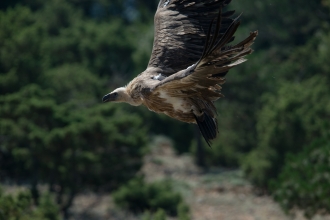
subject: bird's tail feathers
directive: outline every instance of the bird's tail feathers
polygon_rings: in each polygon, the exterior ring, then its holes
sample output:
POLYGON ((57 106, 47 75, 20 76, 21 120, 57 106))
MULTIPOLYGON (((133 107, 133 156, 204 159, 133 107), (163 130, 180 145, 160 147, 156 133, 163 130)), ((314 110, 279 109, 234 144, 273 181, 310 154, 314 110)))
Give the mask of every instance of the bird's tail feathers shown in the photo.
POLYGON ((209 146, 211 147, 211 140, 215 139, 217 137, 218 131, 218 127, 216 118, 214 118, 209 114, 207 112, 203 112, 203 114, 199 116, 194 115, 198 126, 202 135, 209 146))

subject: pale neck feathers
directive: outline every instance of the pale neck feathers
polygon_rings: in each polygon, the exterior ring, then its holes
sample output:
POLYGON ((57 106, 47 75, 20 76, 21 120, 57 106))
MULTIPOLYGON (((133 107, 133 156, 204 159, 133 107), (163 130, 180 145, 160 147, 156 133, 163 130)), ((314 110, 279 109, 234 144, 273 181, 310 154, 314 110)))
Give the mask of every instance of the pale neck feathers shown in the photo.
POLYGON ((137 106, 142 104, 142 100, 138 99, 133 99, 131 95, 129 93, 127 87, 121 87, 116 89, 111 93, 117 92, 118 94, 117 100, 114 102, 125 102, 131 105, 136 106, 137 106))

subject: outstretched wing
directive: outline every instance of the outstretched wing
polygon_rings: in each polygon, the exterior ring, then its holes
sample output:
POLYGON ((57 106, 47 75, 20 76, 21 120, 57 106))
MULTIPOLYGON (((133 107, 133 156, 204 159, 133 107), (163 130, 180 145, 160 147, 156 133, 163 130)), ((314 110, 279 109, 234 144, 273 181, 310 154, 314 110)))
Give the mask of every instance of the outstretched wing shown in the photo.
POLYGON ((237 17, 226 30, 224 34, 219 35, 219 30, 222 29, 221 25, 222 21, 221 10, 220 11, 217 20, 213 36, 211 35, 213 23, 210 25, 204 48, 199 60, 194 64, 189 67, 167 77, 154 86, 151 90, 154 91, 158 89, 163 88, 174 93, 173 95, 189 90, 189 93, 183 93, 186 95, 197 96, 204 96, 204 98, 213 101, 222 96, 219 91, 221 87, 217 85, 225 82, 225 76, 230 69, 235 66, 246 61, 244 56, 253 52, 253 51, 250 47, 253 43, 258 33, 257 31, 251 32, 249 36, 239 43, 233 46, 228 45, 232 38, 240 23, 237 17))
POLYGON ((226 45, 232 39, 234 34, 240 23, 237 19, 233 21, 231 25, 227 28, 225 33, 219 38, 219 29, 221 29, 221 12, 220 10, 213 36, 211 35, 212 25, 213 21, 210 26, 209 31, 203 52, 198 62, 191 66, 167 77, 154 86, 149 92, 158 93, 158 91, 165 90, 168 96, 173 97, 179 97, 189 99, 193 104, 200 116, 193 111, 197 123, 206 142, 210 145, 210 140, 216 138, 217 132, 216 109, 213 102, 224 95, 221 94, 221 86, 219 86, 225 82, 225 76, 229 69, 245 61, 244 56, 253 52, 250 47, 253 43, 257 35, 257 31, 253 32, 244 40, 233 46, 226 45))
MULTIPOLYGON (((217 14, 220 8, 222 8, 231 2, 231 0, 160 0, 154 20, 155 28, 154 41, 152 54, 149 62, 148 67, 156 67, 162 75, 169 76, 197 62, 202 54, 209 25, 217 14)), ((221 14, 222 19, 218 37, 221 37, 233 20, 227 17, 229 17, 234 14, 234 11, 229 11, 221 14)))

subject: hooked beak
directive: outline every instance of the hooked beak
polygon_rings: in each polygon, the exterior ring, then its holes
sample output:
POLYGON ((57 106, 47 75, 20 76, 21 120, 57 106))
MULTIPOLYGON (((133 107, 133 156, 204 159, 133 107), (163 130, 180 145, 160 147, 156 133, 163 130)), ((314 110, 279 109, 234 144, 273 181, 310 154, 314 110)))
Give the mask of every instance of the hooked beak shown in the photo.
POLYGON ((115 100, 115 98, 113 94, 109 93, 110 94, 105 95, 102 100, 104 102, 102 103, 113 101, 115 100))

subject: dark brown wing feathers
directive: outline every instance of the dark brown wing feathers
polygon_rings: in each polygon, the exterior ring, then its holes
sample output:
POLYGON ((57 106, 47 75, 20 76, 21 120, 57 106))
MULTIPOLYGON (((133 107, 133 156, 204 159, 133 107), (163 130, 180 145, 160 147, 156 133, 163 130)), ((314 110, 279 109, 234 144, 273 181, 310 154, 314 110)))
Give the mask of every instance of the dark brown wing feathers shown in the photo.
MULTIPOLYGON (((189 98, 193 104, 203 114, 195 115, 194 117, 205 140, 210 146, 210 140, 214 139, 217 135, 216 109, 213 102, 224 95, 221 94, 221 86, 225 81, 225 75, 231 68, 245 61, 244 56, 253 52, 250 47, 253 43, 257 35, 257 31, 253 32, 245 39, 239 43, 233 46, 227 45, 234 40, 234 34, 240 24, 239 17, 227 23, 228 19, 224 23, 224 17, 232 14, 232 12, 228 13, 222 13, 222 7, 220 7, 216 20, 210 20, 210 24, 208 30, 204 43, 204 49, 200 54, 199 59, 191 66, 167 77, 156 85, 152 90, 164 89, 173 96, 189 98)), ((186 63, 185 68, 189 65, 186 63)))
MULTIPOLYGON (((186 68, 191 65, 197 62, 201 56, 203 49, 209 25, 216 16, 220 8, 222 8, 229 4, 231 0, 196 0, 192 2, 189 0, 160 0, 154 21, 155 25, 155 36, 152 54, 149 62, 148 67, 159 67, 163 72, 161 73, 168 76, 186 68)), ((224 33, 232 22, 231 16, 235 11, 229 11, 221 14, 222 21, 219 24, 220 27, 219 32, 224 33)))

